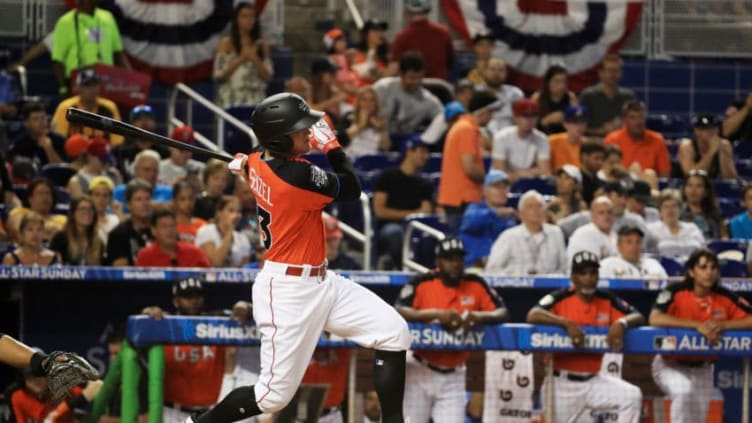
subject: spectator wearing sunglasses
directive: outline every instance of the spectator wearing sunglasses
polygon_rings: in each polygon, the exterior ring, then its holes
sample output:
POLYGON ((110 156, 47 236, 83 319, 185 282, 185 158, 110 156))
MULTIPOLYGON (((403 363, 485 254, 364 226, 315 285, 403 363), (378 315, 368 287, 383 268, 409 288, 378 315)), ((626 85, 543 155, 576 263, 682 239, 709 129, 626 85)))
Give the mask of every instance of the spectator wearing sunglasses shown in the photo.
POLYGON ((711 181, 706 170, 694 169, 689 171, 687 176, 684 181, 681 191, 684 204, 681 215, 681 220, 695 223, 701 230, 706 240, 723 238, 724 239, 728 238, 728 231, 719 208, 711 181))
POLYGON ((683 139, 679 147, 678 154, 679 168, 676 177, 686 177, 692 169, 704 170, 711 179, 733 179, 737 177, 737 173, 734 162, 733 151, 731 143, 719 135, 719 127, 720 123, 714 114, 700 114, 695 117, 693 122, 694 132, 694 138, 688 139, 683 139))

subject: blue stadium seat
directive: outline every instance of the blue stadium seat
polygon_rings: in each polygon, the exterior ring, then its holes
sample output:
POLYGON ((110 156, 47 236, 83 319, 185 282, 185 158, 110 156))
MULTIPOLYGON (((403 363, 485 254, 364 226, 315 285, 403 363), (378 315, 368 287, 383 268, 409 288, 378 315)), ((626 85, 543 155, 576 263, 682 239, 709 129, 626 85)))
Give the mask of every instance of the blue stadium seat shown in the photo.
POLYGON ((673 161, 677 156, 680 143, 668 140, 666 140, 666 144, 670 157, 673 161))
MULTIPOLYGON (((752 179, 752 160, 748 159, 736 159, 735 162, 737 171, 740 177, 748 180, 752 179)), ((750 157, 749 155, 745 157, 750 157)))
POLYGON ((70 202, 70 195, 66 189, 62 187, 56 186, 55 191, 56 205, 65 205, 67 206, 70 202))
POLYGON ((15 184, 14 186, 13 184, 13 190, 17 197, 23 201, 25 201, 27 194, 27 187, 28 186, 24 185, 15 184))
POLYGON ((717 197, 733 199, 737 199, 741 198, 741 190, 743 186, 742 182, 738 180, 728 180, 716 179, 712 181, 715 193, 717 197))
POLYGON ((730 260, 720 260, 719 265, 720 269, 720 273, 722 277, 733 278, 743 278, 747 276, 747 265, 744 261, 730 260))
POLYGON ((651 114, 647 116, 646 124, 649 129, 660 133, 667 139, 679 138, 688 136, 691 132, 691 127, 688 116, 679 115, 655 114, 651 114))
POLYGON ((438 172, 434 172, 436 173, 421 173, 420 176, 426 179, 431 182, 434 190, 434 193, 437 194, 438 192, 440 182, 440 178, 441 174, 438 172))
POLYGON ((681 187, 682 183, 682 179, 676 178, 660 178, 658 181, 658 188, 661 190, 668 188, 673 188, 678 189, 681 187))
POLYGON ((426 164, 422 170, 422 172, 427 173, 436 173, 441 171, 441 165, 443 158, 443 153, 431 153, 428 160, 426 164))
POLYGON ((736 239, 724 240, 719 239, 715 240, 708 240, 707 247, 714 251, 718 255, 727 251, 735 251, 741 253, 742 260, 746 260, 746 256, 748 249, 749 241, 744 239, 736 239))
POLYGON ((382 171, 381 170, 365 171, 366 172, 358 170, 356 170, 361 186, 362 191, 368 194, 373 193, 375 185, 375 183, 382 171))
MULTIPOLYGON (((410 240, 410 250, 412 255, 412 259, 424 266, 432 269, 435 265, 435 247, 438 240, 434 237, 418 231, 414 233, 410 240)), ((431 214, 410 215, 406 220, 408 223, 412 221, 418 221, 446 233, 448 229, 445 223, 441 222, 438 215, 431 214)))
POLYGON ((368 154, 357 157, 354 161, 354 166, 357 170, 366 172, 399 166, 401 157, 397 152, 388 152, 386 153, 382 153, 368 154))
POLYGON ((484 168, 487 172, 491 167, 491 164, 492 160, 490 156, 484 156, 483 159, 484 164, 484 168))
MULTIPOLYGON (((225 150, 230 154, 234 154, 239 152, 246 153, 251 150, 252 146, 251 138, 244 132, 239 130, 234 126, 226 122, 224 128, 225 150)), ((255 109, 255 105, 237 105, 225 109, 225 111, 242 122, 248 124, 250 123, 250 117, 255 109)))
POLYGON ((752 157, 752 140, 737 140, 733 145, 734 153, 734 157, 738 159, 740 158, 745 159, 752 157))
POLYGON ((507 199, 506 206, 509 207, 517 209, 521 195, 522 194, 516 193, 510 193, 507 195, 507 199))
POLYGON ((65 187, 70 179, 77 171, 69 164, 65 163, 59 164, 48 164, 43 166, 40 171, 40 175, 49 179, 57 186, 61 187, 65 187))
POLYGON ((673 258, 662 256, 658 258, 660 263, 667 272, 668 276, 681 276, 683 273, 683 265, 673 258))
POLYGON ((718 203, 721 213, 724 218, 730 218, 742 212, 744 208, 741 204, 739 198, 717 198, 718 203))
POLYGON ((535 190, 544 195, 556 195, 556 187, 554 178, 536 177, 532 177, 530 178, 518 178, 512 185, 511 192, 518 193, 523 193, 529 190, 535 190))

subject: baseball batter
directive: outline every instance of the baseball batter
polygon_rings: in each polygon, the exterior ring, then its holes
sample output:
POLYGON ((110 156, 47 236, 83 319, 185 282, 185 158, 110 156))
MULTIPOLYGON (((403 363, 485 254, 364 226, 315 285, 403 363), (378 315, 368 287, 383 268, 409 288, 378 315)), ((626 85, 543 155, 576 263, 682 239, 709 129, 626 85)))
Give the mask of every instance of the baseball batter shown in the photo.
MULTIPOLYGON (((621 350, 625 328, 644 324, 644 318, 635 308, 611 293, 596 289, 599 276, 599 260, 595 253, 581 250, 573 255, 571 266, 571 288, 558 290, 545 296, 528 313, 527 319, 528 323, 557 325, 566 329, 575 348, 583 348, 586 344, 581 325, 610 327, 606 340, 613 350, 621 350)), ((600 372, 603 354, 577 353, 555 353, 553 357, 553 380, 545 379, 541 390, 544 394, 548 383, 553 383, 554 398, 553 403, 553 422, 572 423, 591 410, 619 413, 617 422, 639 423, 642 396, 639 388, 622 380, 600 372)))
MULTIPOLYGON (((703 248, 694 251, 686 261, 684 279, 681 283, 673 284, 659 294, 651 312, 649 320, 651 326, 695 329, 705 336, 710 344, 715 344, 720 341, 723 329, 752 329, 752 308, 745 299, 719 285, 718 258, 711 250, 703 248)), ((713 367, 714 357, 679 355, 658 355, 653 359, 652 370, 654 381, 672 400, 670 410, 670 422, 675 423, 705 422, 713 389, 713 367)))
MULTIPOLYGON (((460 238, 450 237, 438 242, 436 250, 437 270, 416 276, 404 286, 395 305, 399 312, 409 321, 438 322, 449 331, 466 330, 478 324, 500 323, 508 318, 508 312, 502 301, 493 289, 480 277, 464 273, 464 259, 466 251, 460 238)), ((464 421, 466 397, 466 371, 464 365, 470 354, 466 351, 416 351, 408 357, 406 379, 405 415, 410 418, 410 423, 428 423, 429 419, 435 423, 454 423, 464 421)))
POLYGON ((357 176, 334 134, 323 119, 324 113, 311 110, 302 98, 294 94, 282 93, 270 97, 258 104, 251 119, 254 130, 265 151, 238 156, 229 166, 232 171, 245 177, 257 202, 260 236, 266 251, 265 262, 253 285, 253 315, 261 336, 261 368, 259 380, 255 385, 236 389, 212 409, 200 416, 187 419, 188 423, 228 423, 265 412, 272 413, 281 410, 295 394, 323 329, 365 347, 375 349, 374 383, 380 400, 384 423, 400 423, 404 421, 402 412, 406 350, 411 343, 406 322, 392 307, 364 287, 327 270, 322 209, 334 200, 352 201, 359 198, 361 191, 357 176), (325 153, 334 173, 324 171, 299 156, 310 151, 312 147, 325 153))

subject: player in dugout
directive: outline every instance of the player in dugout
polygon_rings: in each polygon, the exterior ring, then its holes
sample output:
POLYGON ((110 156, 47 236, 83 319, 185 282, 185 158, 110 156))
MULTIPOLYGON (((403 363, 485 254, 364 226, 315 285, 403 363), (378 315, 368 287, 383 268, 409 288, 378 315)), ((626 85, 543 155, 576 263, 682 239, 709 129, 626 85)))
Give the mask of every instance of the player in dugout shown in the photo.
MULTIPOLYGON (((573 255, 571 266, 571 287, 558 290, 546 295, 528 312, 527 323, 559 326, 566 329, 574 348, 583 348, 587 345, 583 325, 609 327, 606 341, 613 350, 618 351, 622 348, 625 328, 643 325, 646 319, 632 306, 610 292, 596 289, 599 276, 599 261, 597 256, 589 251, 579 251, 573 255)), ((553 422, 575 422, 589 410, 601 412, 618 413, 617 423, 638 423, 640 418, 642 395, 639 388, 621 379, 601 373, 603 353, 553 353, 553 378, 544 380, 541 392, 545 393, 548 384, 553 382, 553 422)))

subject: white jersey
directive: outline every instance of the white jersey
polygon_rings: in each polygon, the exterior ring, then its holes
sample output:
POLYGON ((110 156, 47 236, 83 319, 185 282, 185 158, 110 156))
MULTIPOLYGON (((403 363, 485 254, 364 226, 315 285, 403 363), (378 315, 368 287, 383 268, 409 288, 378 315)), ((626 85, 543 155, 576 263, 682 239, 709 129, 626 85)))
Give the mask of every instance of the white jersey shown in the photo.
POLYGON ((648 224, 649 251, 658 253, 659 255, 676 259, 683 262, 695 249, 703 247, 705 244, 704 236, 698 226, 693 222, 678 221, 680 227, 677 233, 672 233, 663 221, 653 222, 648 224))
POLYGON ((641 257, 637 263, 628 262, 620 256, 614 256, 603 259, 600 263, 600 277, 609 278, 662 278, 668 276, 664 268, 657 260, 647 257, 641 257))
POLYGON ((572 258, 578 251, 590 251, 597 255, 601 260, 607 257, 615 256, 618 254, 616 246, 617 236, 612 230, 608 235, 596 227, 594 223, 589 223, 575 230, 570 239, 567 249, 567 263, 571 263, 572 258))
POLYGON ((550 160, 550 147, 548 139, 544 133, 534 128, 531 133, 524 137, 520 137, 516 126, 510 126, 500 131, 494 135, 491 155, 493 160, 499 160, 505 162, 507 169, 514 171, 519 171, 529 169, 535 167, 541 160, 550 160))

